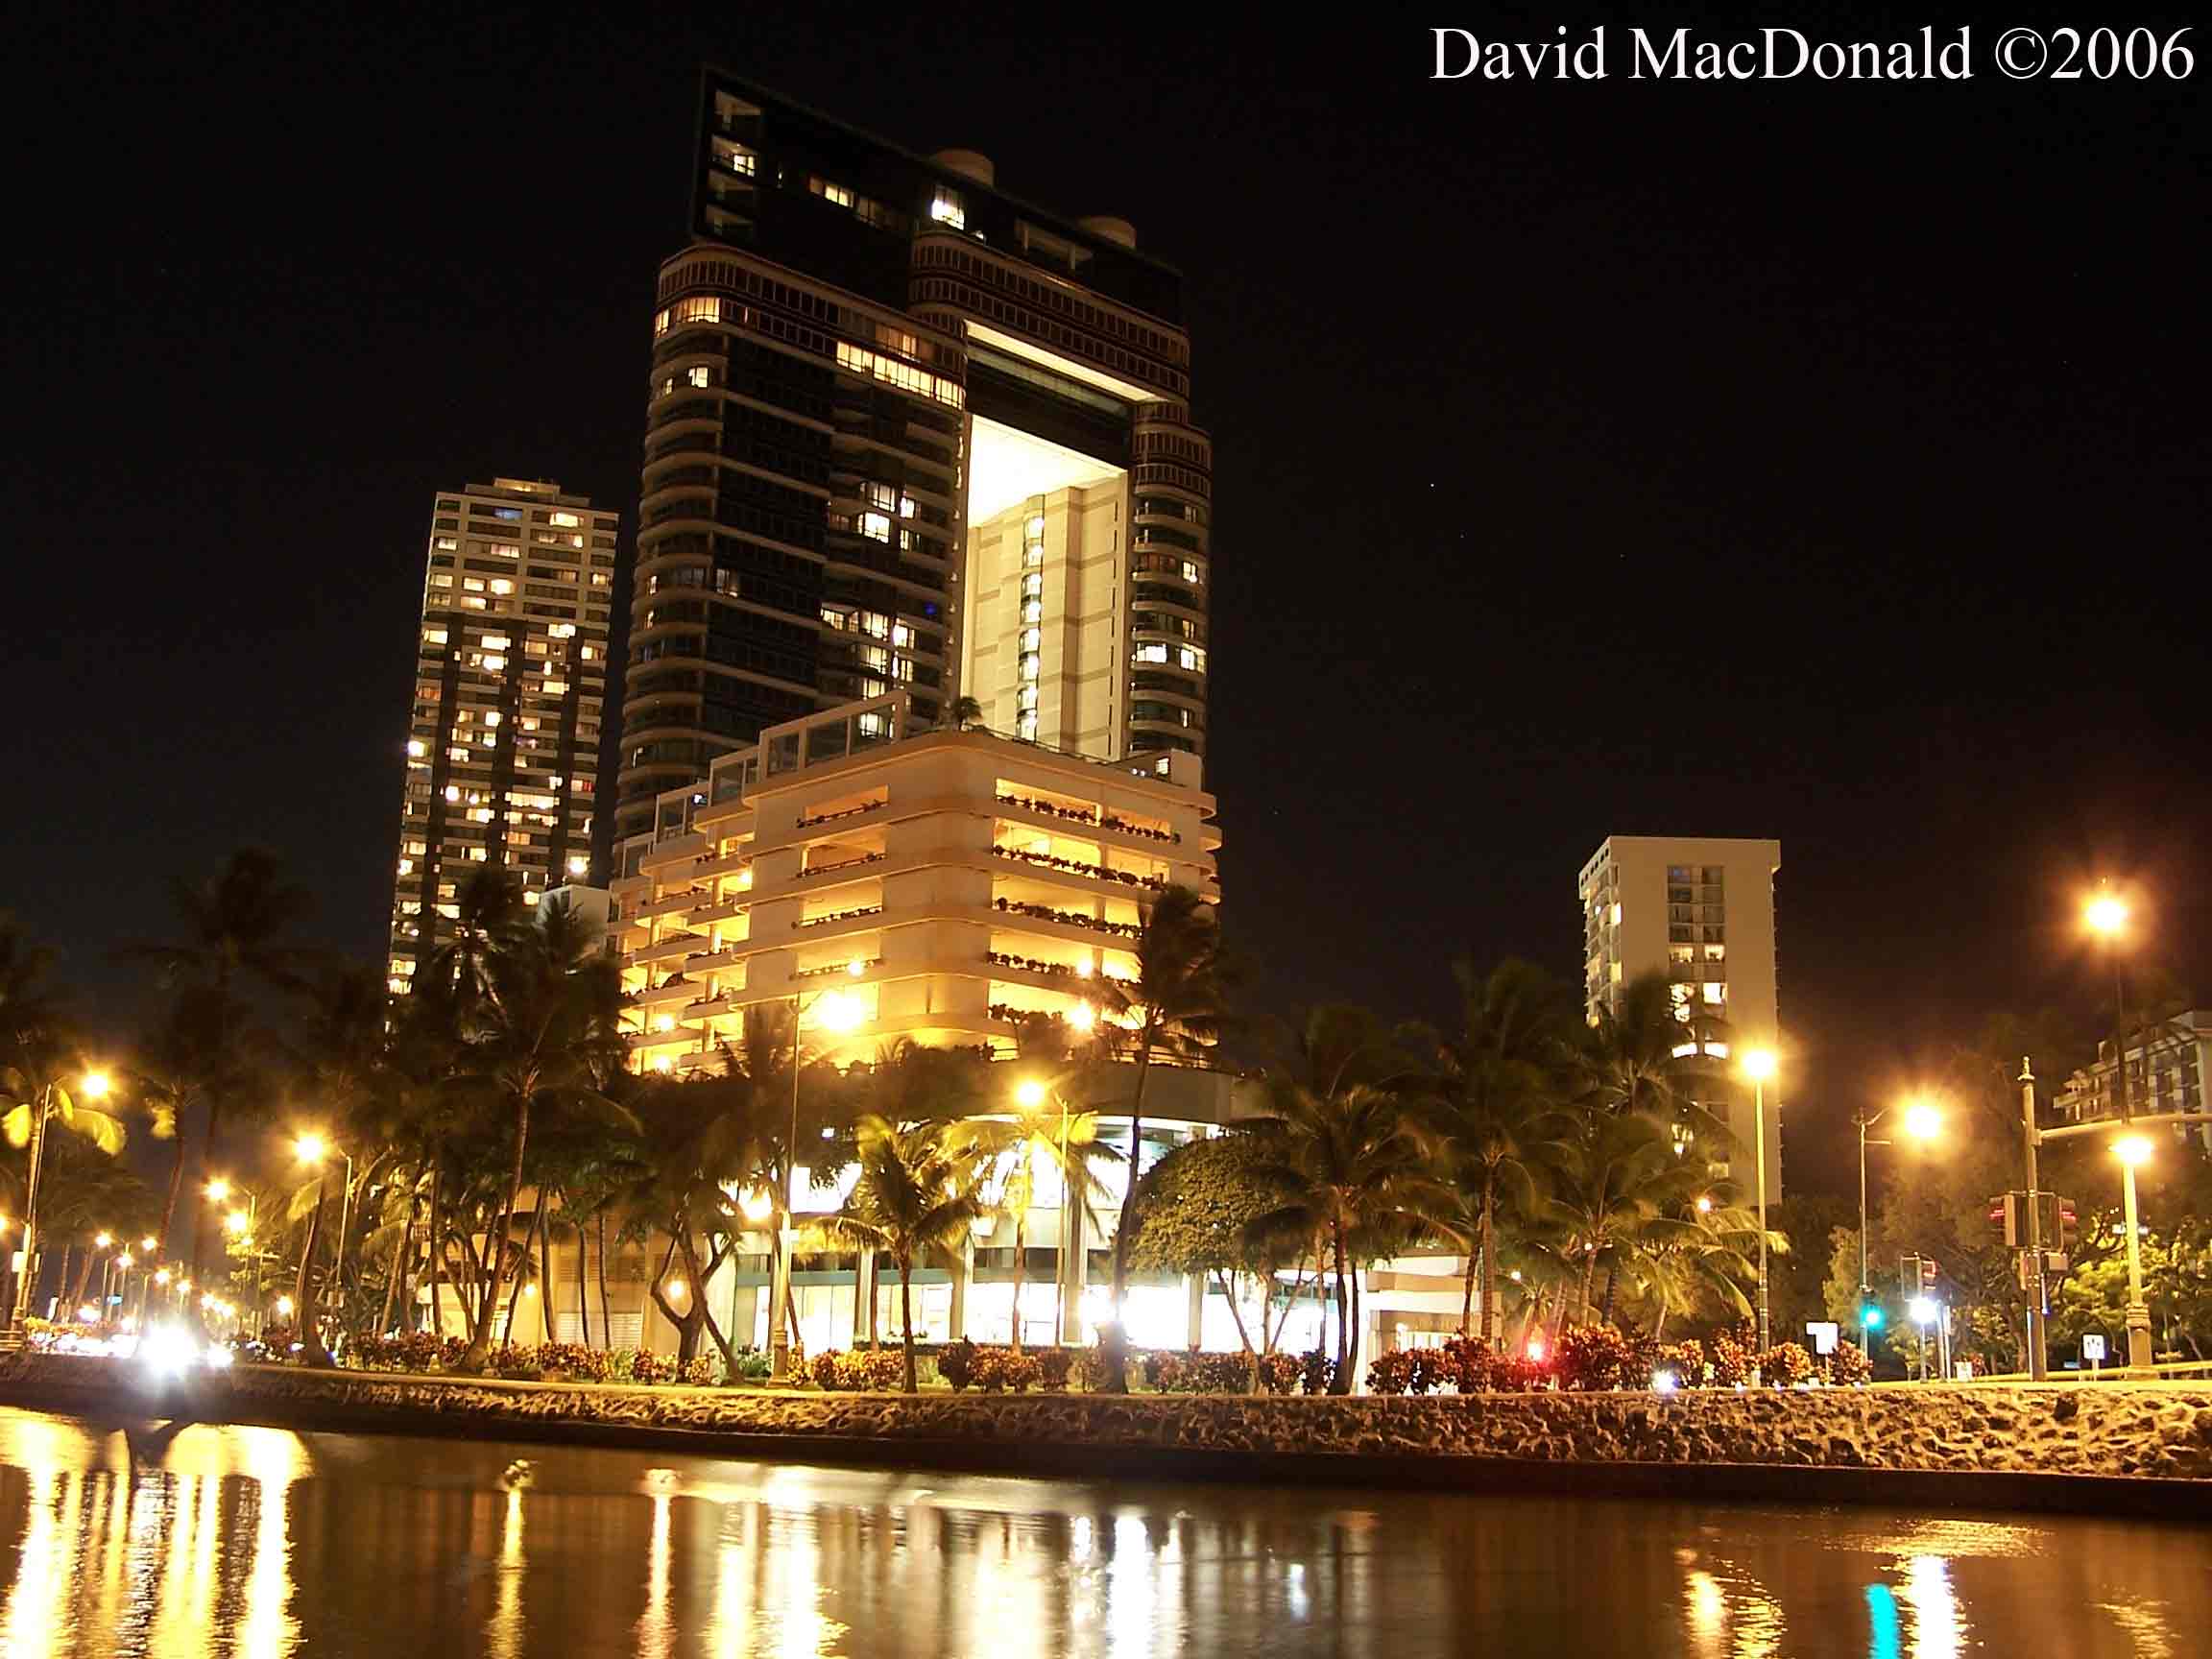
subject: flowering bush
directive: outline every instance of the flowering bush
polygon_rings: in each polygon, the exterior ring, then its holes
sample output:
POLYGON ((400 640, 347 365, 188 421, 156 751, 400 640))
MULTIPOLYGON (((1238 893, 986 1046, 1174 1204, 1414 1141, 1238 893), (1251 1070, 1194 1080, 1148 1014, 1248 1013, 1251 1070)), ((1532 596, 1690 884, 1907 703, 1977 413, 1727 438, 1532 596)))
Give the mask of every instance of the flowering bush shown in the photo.
POLYGON ((1159 1391, 1173 1391, 1182 1383, 1184 1369, 1182 1357, 1171 1352, 1147 1351, 1139 1356, 1142 1378, 1146 1386, 1159 1391))
POLYGON ((1281 1353, 1265 1355, 1259 1362, 1260 1380, 1269 1395, 1286 1396, 1295 1392, 1301 1377, 1302 1363, 1296 1356, 1281 1353))
POLYGON ((1395 1396, 1406 1394, 1412 1385, 1416 1368, 1417 1350, 1399 1349, 1385 1352, 1370 1362, 1366 1383, 1370 1392, 1381 1395, 1395 1396))
POLYGON ((710 1385, 718 1380, 722 1368, 718 1358, 699 1354, 683 1364, 681 1372, 681 1381, 686 1384, 697 1386, 710 1385))
POLYGON ((632 1380, 640 1383, 665 1383, 675 1380, 677 1365, 673 1357, 657 1355, 641 1350, 632 1352, 632 1380))
POLYGON ((1324 1395, 1329 1392, 1335 1377, 1336 1365, 1334 1358, 1318 1349, 1306 1354, 1301 1361, 1300 1382, 1302 1391, 1309 1396, 1324 1395))
POLYGON ((1569 1327, 1560 1335, 1556 1352, 1556 1370, 1561 1387, 1581 1390, 1601 1390, 1620 1388, 1629 1379, 1635 1355, 1633 1345, 1620 1331, 1609 1325, 1569 1327))
POLYGON ((1707 1365, 1702 1345, 1694 1337, 1680 1342, 1661 1345, 1656 1350, 1652 1367, 1654 1375, 1664 1373, 1673 1377, 1675 1386, 1682 1388, 1701 1387, 1706 1380, 1707 1365))
POLYGON ((1462 1393, 1474 1393, 1492 1386, 1491 1376, 1497 1359, 1488 1343, 1478 1337, 1461 1334, 1451 1336, 1436 1352, 1439 1373, 1462 1393))
POLYGON ((1812 1356, 1798 1343, 1787 1341, 1775 1345, 1760 1356, 1759 1364, 1763 1381, 1769 1386, 1793 1386, 1813 1381, 1815 1368, 1812 1356))
POLYGON ((1750 1380, 1754 1358, 1746 1330, 1740 1328, 1736 1333, 1719 1333, 1711 1338, 1710 1381, 1716 1387, 1743 1387, 1750 1380))
POLYGON ((1835 1353, 1830 1358, 1827 1366, 1828 1380, 1837 1385, 1847 1386, 1863 1385, 1871 1381, 1873 1369, 1871 1360, 1860 1347, 1846 1339, 1839 1339, 1835 1353))
POLYGON ((813 1357, 808 1369, 816 1384, 828 1391, 895 1391, 903 1385, 903 1360, 902 1351, 889 1350, 871 1352, 828 1351, 813 1357))
POLYGON ((1557 1385, 1557 1378, 1551 1360, 1530 1358, 1526 1352, 1505 1352, 1493 1357, 1489 1364, 1486 1386, 1492 1390, 1505 1392, 1528 1392, 1549 1389, 1557 1385))
POLYGON ((1066 1348, 1051 1347, 1036 1350, 1033 1356, 1037 1367, 1040 1385, 1046 1390, 1063 1390, 1068 1387, 1075 1358, 1074 1352, 1066 1348))
POLYGON ((962 1336, 950 1341, 939 1350, 936 1360, 938 1373, 955 1392, 964 1390, 970 1383, 974 1359, 978 1346, 962 1336))

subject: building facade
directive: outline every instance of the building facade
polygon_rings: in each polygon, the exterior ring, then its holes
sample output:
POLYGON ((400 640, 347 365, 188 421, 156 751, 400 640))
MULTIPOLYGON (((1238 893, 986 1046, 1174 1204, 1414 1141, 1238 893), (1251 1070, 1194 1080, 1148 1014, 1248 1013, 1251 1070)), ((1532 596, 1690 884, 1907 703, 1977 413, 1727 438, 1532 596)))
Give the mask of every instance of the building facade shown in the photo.
MULTIPOLYGON (((1605 1009, 1618 1010, 1625 984, 1649 974, 1663 974, 1686 1028, 1679 1055, 1702 1057, 1699 1102, 1719 1114, 1747 1151, 1752 1137, 1753 1098, 1736 1061, 1743 1052, 1780 1047, 1773 879, 1780 867, 1779 842, 1767 839, 1615 836, 1608 838, 1585 863, 1576 880, 1583 920, 1586 1015, 1594 1024, 1605 1009)), ((1788 1071, 1767 1087, 1767 1190, 1769 1203, 1781 1197, 1780 1104, 1789 1084, 1788 1071)), ((1752 1170, 1731 1161, 1730 1176, 1747 1182, 1752 1170)))
MULTIPOLYGON (((2190 1009, 2153 1024, 2147 1034, 2139 1030, 2128 1044, 2126 1062, 2128 1076, 2127 1100, 2129 1117, 2172 1116, 2201 1120, 2173 1124, 2176 1135, 2194 1135, 2212 1152, 2212 1114, 2207 1114, 2207 1081, 2212 1075, 2212 1010, 2190 1009)), ((2054 1100, 2058 1116, 2075 1122, 2118 1118, 2120 1106, 2114 1053, 2118 1044, 2107 1039, 2100 1043, 2098 1059, 2090 1068, 2075 1071, 2054 1100)))
POLYGON ((473 863, 503 863, 534 896, 563 883, 589 879, 619 517, 548 483, 502 478, 436 496, 429 534, 406 758, 388 968, 392 990, 404 992, 420 961, 436 948, 440 923, 453 918, 459 885, 473 863))
POLYGON ((842 703, 905 689, 917 722, 947 726, 961 697, 975 698, 986 727, 1102 759, 1205 750, 1212 445, 1191 421, 1180 276, 1137 250, 1134 230, 1119 218, 1063 219, 998 192, 990 161, 965 151, 920 157, 718 72, 702 82, 690 247, 662 265, 656 303, 617 811, 624 837, 650 828, 659 794, 703 779, 717 757, 753 746, 765 730, 842 703))

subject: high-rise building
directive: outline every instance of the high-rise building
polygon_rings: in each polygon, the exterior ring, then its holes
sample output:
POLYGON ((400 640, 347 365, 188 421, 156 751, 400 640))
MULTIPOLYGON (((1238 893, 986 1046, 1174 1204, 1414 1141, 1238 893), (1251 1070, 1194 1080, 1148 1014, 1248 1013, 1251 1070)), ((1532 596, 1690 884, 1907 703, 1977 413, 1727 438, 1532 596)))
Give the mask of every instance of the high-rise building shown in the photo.
POLYGON ((405 990, 420 960, 435 948, 440 921, 453 918, 459 885, 472 862, 498 861, 517 874, 533 896, 568 881, 589 879, 618 517, 547 483, 501 478, 436 497, 428 544, 396 876, 389 971, 393 990, 405 990))
POLYGON ((690 247, 661 266, 657 296, 616 818, 624 837, 651 828, 658 794, 704 779, 715 757, 753 746, 767 728, 902 688, 921 726, 950 724, 959 698, 974 697, 985 728, 1106 761, 1205 748, 1211 445, 1190 420, 1189 345, 1178 273, 1137 250, 1135 231, 1120 218, 1064 219, 998 191, 990 161, 968 151, 914 155, 715 71, 702 81, 690 247))
MULTIPOLYGON (((1680 1055, 1703 1054, 1700 1102, 1721 1115, 1747 1150, 1751 1133, 1751 1094, 1736 1062, 1743 1052, 1776 1047, 1779 1034, 1773 885, 1780 864, 1779 843, 1771 839, 1613 836, 1584 864, 1577 880, 1585 936, 1586 1012, 1594 1024, 1604 1008, 1618 1009, 1626 984, 1650 974, 1664 974, 1685 1031, 1680 1055)), ((1780 1102, 1790 1077, 1767 1087, 1767 1195, 1770 1203, 1780 1196, 1780 1102)), ((1731 1175, 1747 1180, 1751 1170, 1731 1161, 1731 1175)))

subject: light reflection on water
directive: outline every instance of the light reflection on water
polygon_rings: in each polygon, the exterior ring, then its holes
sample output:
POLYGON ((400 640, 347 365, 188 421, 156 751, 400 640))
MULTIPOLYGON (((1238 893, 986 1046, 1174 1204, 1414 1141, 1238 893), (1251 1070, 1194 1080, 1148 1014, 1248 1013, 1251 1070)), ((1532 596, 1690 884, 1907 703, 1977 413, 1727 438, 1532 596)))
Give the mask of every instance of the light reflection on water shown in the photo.
POLYGON ((1401 1659, 1423 1653, 1650 1654, 1695 1659, 1786 1659, 1796 1654, 1945 1659, 1984 1651, 2181 1659, 2212 1625, 2212 1552, 2201 1530, 2079 1520, 1888 1517, 1855 1511, 1044 1481, 805 1468, 478 1443, 306 1435, 257 1428, 195 1428, 138 1456, 119 1432, 67 1419, 0 1411, 0 1659, 401 1654, 725 1656, 729 1659, 957 1655, 1303 1654, 1401 1659), (499 1475, 517 1456, 536 1466, 527 1487, 503 1488, 499 1475))

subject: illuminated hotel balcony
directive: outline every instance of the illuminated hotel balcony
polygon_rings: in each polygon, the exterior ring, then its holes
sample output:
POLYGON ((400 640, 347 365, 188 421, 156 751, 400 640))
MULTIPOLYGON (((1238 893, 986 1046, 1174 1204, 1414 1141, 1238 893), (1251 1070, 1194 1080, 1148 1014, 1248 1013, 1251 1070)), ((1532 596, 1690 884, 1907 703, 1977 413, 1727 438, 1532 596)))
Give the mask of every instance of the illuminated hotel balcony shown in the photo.
POLYGON ((659 941, 629 953, 628 960, 635 965, 645 966, 682 959, 695 951, 701 941, 701 935, 679 933, 670 935, 659 941))

